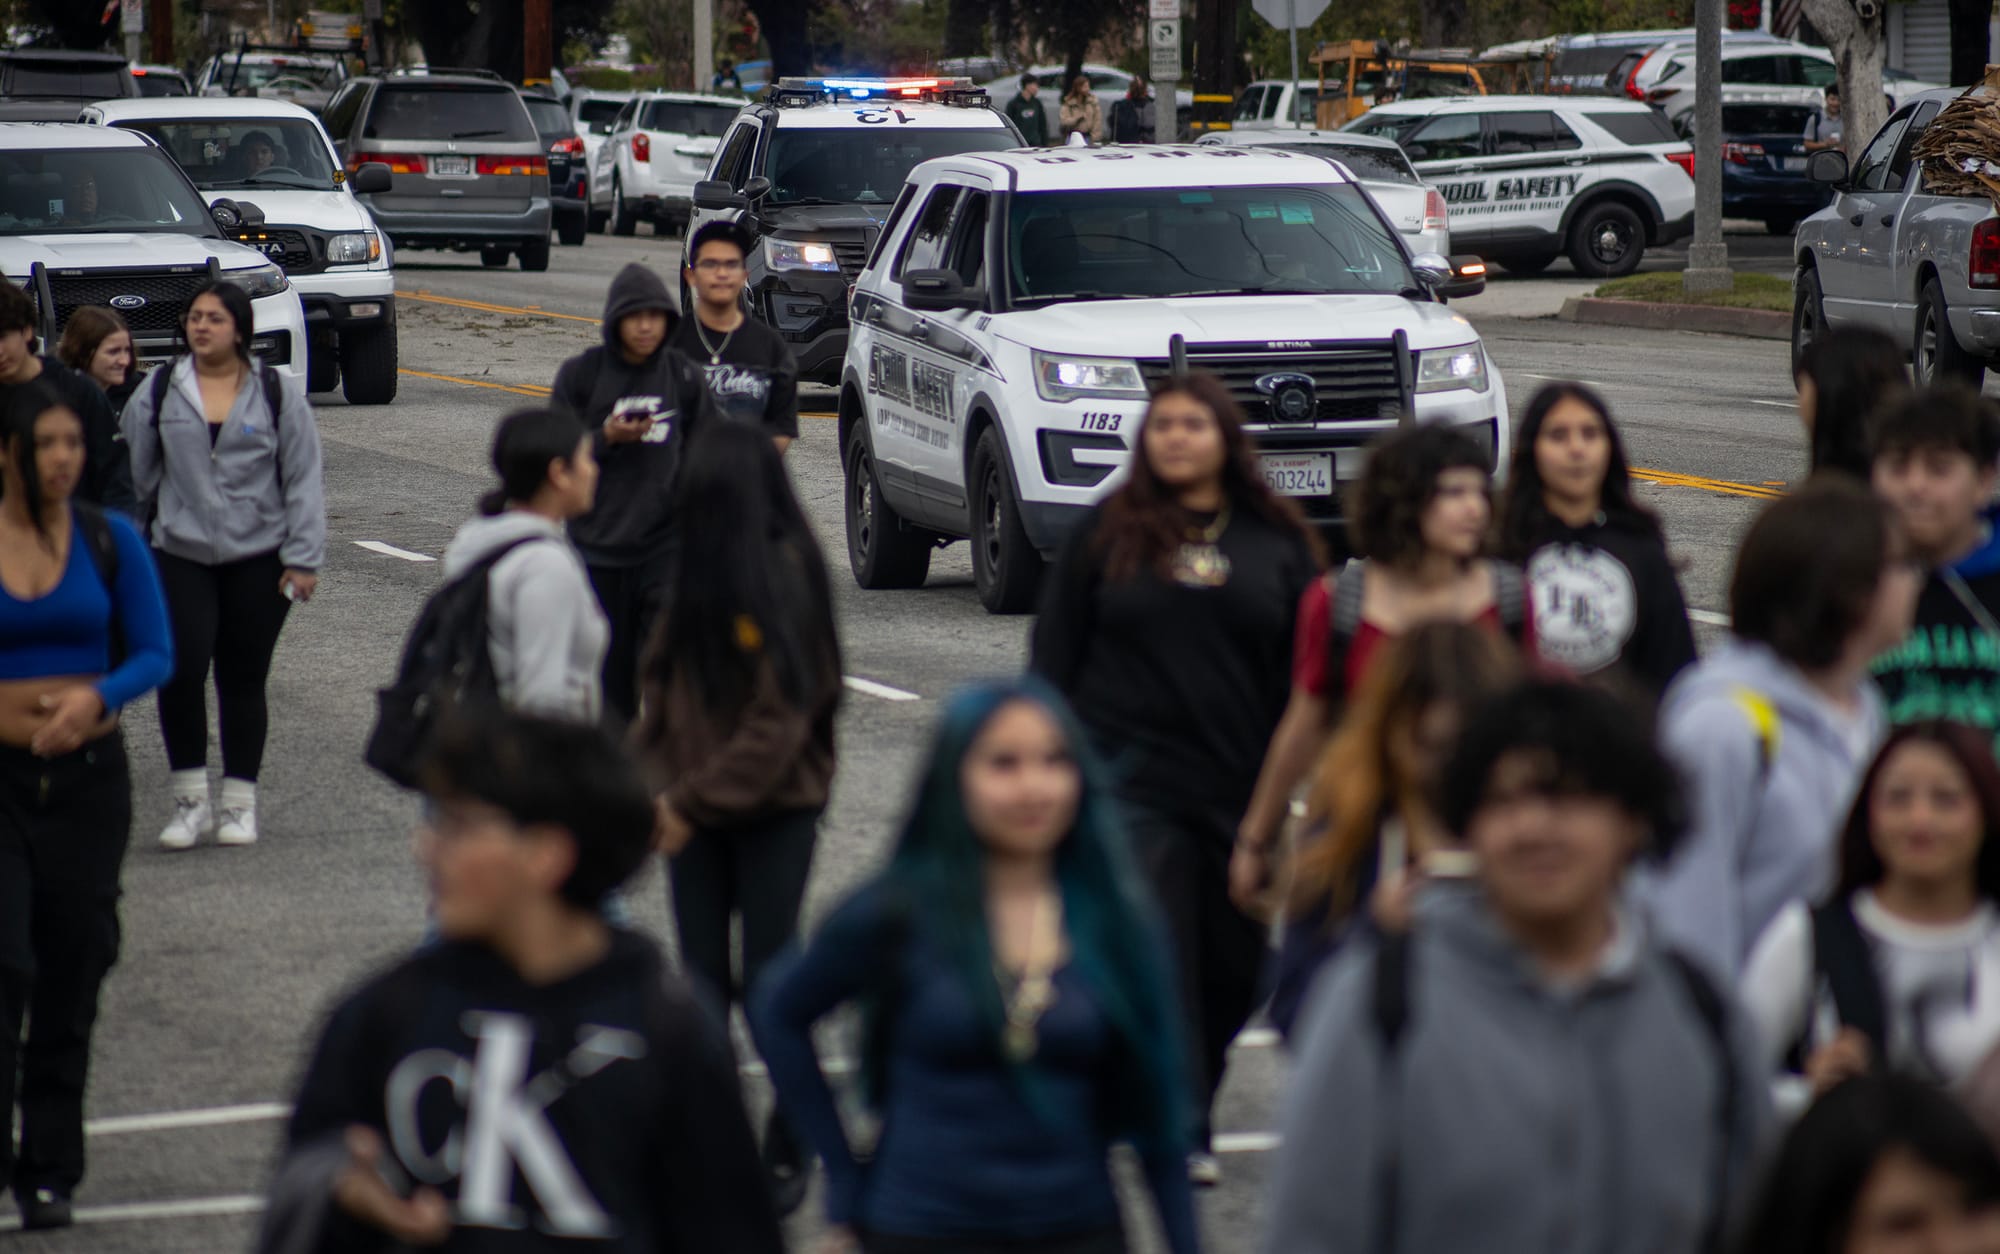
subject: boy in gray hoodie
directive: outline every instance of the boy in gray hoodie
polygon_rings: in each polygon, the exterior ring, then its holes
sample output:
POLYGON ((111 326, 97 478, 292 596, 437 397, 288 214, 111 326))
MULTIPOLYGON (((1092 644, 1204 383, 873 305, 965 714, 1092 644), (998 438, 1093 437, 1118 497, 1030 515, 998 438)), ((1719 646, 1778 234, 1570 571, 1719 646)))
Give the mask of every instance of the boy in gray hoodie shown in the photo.
POLYGON ((1627 866, 1642 851, 1671 843, 1680 823, 1677 780, 1641 719, 1604 691, 1538 680, 1496 699, 1471 717, 1443 778, 1439 814, 1479 860, 1476 881, 1433 884, 1420 895, 1411 932, 1352 948, 1321 981, 1306 1011, 1278 1166, 1267 1254, 1465 1254, 1708 1254, 1738 1203, 1767 1120, 1767 1097, 1747 1027, 1727 996, 1692 963, 1666 951, 1622 893, 1627 866))
POLYGON ((1860 777, 1886 732, 1882 701, 1869 673, 1870 662, 1908 635, 1921 580, 1887 507, 1857 483, 1829 475, 1767 508, 1750 529, 1739 552, 1730 590, 1733 639, 1680 676, 1664 697, 1660 719, 1662 742, 1685 778, 1691 827, 1681 850, 1648 890, 1658 925, 1665 935, 1704 961, 1715 975, 1734 983, 1756 939, 1784 905, 1794 900, 1816 901, 1831 885, 1836 837, 1860 777))

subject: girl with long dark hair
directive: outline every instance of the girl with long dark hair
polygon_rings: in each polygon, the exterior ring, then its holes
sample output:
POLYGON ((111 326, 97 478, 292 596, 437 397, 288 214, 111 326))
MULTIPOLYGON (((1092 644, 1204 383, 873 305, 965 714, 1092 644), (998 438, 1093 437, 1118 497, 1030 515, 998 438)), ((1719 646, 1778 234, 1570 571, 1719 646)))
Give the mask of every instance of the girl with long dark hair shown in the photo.
MULTIPOLYGON (((665 605, 642 668, 642 713, 634 736, 659 788, 662 836, 683 963, 724 1005, 741 1001, 770 959, 791 942, 835 768, 834 724, 843 683, 827 568, 771 439, 756 427, 722 423, 690 440, 681 469, 672 525, 685 543, 668 581, 665 605), (731 919, 741 919, 741 974, 730 970, 731 919)), ((794 1209, 803 1196, 805 1173, 784 1117, 774 1110, 764 1148, 781 1210, 794 1209)))
POLYGON ((73 499, 85 472, 83 422, 44 385, 32 383, 0 392, 0 733, 0 1187, 11 1182, 26 1228, 60 1227, 72 1222, 70 1199, 84 1172, 83 1101, 100 986, 118 957, 120 872, 131 830, 130 774, 118 719, 121 708, 162 683, 172 667, 172 651, 159 579, 133 525, 73 499), (17 1096, 22 1118, 18 1156, 11 1131, 17 1096))
POLYGON ((258 840, 257 789, 268 729, 266 686, 280 631, 293 604, 311 600, 325 556, 326 527, 320 443, 314 415, 301 387, 256 362, 250 350, 255 320, 249 297, 235 284, 217 280, 193 297, 182 326, 187 351, 168 367, 166 376, 132 396, 121 422, 137 491, 166 593, 177 647, 177 670, 159 694, 159 714, 172 780, 175 811, 158 838, 163 849, 186 850, 212 830, 218 845, 241 846, 258 840), (224 771, 217 805, 211 806, 207 769, 208 724, 205 694, 213 664, 224 771))
POLYGON ((1967 1080, 2000 1042, 2000 776, 1987 737, 1967 726, 1931 721, 1904 726, 1890 736, 1868 770, 1840 838, 1840 875, 1832 897, 1817 909, 1797 900, 1780 911, 1751 950, 1740 991, 1780 1080, 1779 1099, 1798 1099, 1807 1085, 1815 1092, 1871 1067, 1883 1067, 1954 1086, 1967 1080))
POLYGON ((1183 1004, 1189 1018, 1197 1158, 1189 1167, 1198 1182, 1214 1183, 1217 1168, 1208 1153, 1207 1110, 1221 1081, 1228 1045, 1252 1013, 1265 950, 1265 928, 1228 899, 1229 849, 1287 695, 1295 606, 1320 567, 1314 544, 1296 510, 1266 485, 1234 399, 1216 377, 1200 372, 1166 384, 1152 397, 1125 481, 1076 526, 1050 573, 1032 643, 1032 668, 1066 695, 1112 769, 1138 860, 1155 888, 1177 949, 1183 1004))
POLYGON ((1405 920, 1410 892, 1424 877, 1451 873, 1449 858, 1458 843, 1437 816, 1433 799, 1440 770, 1455 744, 1464 713, 1515 683, 1523 669, 1519 652, 1489 631, 1465 624, 1440 622, 1421 625, 1389 646, 1351 701, 1321 758, 1307 799, 1306 838, 1292 857, 1284 932, 1274 971, 1269 1019, 1288 1040, 1308 987, 1346 936, 1370 918, 1394 926, 1405 920))
POLYGON ((1128 865, 1115 802, 1083 730, 1055 692, 1033 679, 981 685, 947 702, 913 804, 887 868, 832 913, 804 953, 772 972, 753 1003, 752 1021, 776 1088, 827 1165, 827 1218, 857 1236, 867 1254, 1116 1254, 1127 1247, 1107 1158, 1114 1141, 1137 1147, 1172 1254, 1193 1254, 1199 1245, 1185 1163, 1187 1093, 1178 1049, 1180 1028, 1143 882, 1128 865), (852 1148, 811 1043, 813 1024, 848 1002, 861 1006, 865 1091, 881 1128, 865 1163, 852 1148))
POLYGON ((1668 555, 1659 517, 1633 498, 1629 466, 1620 434, 1602 397, 1578 383, 1558 382, 1545 385, 1531 398, 1518 427, 1509 484, 1500 509, 1498 555, 1523 566, 1533 599, 1539 657, 1579 676, 1618 667, 1657 699, 1677 672, 1695 660, 1694 641, 1683 595, 1668 555))
POLYGON ((1850 326, 1828 331, 1812 341, 1793 363, 1797 409, 1808 438, 1809 470, 1839 470, 1866 482, 1870 475, 1870 443, 1867 425, 1871 415, 1911 390, 1906 354, 1882 330, 1864 326, 1850 326))

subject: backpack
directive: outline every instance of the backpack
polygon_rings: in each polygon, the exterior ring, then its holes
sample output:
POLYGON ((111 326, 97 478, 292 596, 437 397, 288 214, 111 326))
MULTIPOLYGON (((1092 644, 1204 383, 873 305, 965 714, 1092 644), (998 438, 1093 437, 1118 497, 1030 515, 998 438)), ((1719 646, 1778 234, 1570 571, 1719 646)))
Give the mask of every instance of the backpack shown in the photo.
MULTIPOLYGON (((1697 963, 1676 949, 1665 949, 1661 954, 1700 1020, 1720 1068, 1721 1090, 1714 1116, 1723 1150, 1715 1163, 1712 1206, 1698 1250, 1702 1254, 1722 1254, 1730 1176, 1729 1147, 1734 1138, 1734 1113, 1743 1095, 1743 1083, 1727 1031, 1727 1003, 1723 993, 1697 963)), ((1382 1092, 1400 1092, 1400 1048, 1410 1023, 1413 950, 1411 935, 1405 932, 1382 935, 1374 956, 1370 995, 1370 1011, 1379 1045, 1383 1071, 1382 1092)), ((1379 1250, 1391 1254, 1397 1249, 1396 1204, 1402 1171, 1397 1137, 1385 1137, 1377 1192, 1379 1250)))
MULTIPOLYGON (((1332 571, 1325 577, 1331 582, 1332 598, 1327 679, 1330 699, 1346 695, 1346 660, 1361 626, 1367 560, 1349 561, 1338 579, 1332 571)), ((1491 559, 1487 563, 1493 579, 1494 605, 1504 631, 1518 645, 1524 640, 1527 616, 1527 585, 1519 566, 1491 559)))
POLYGON ((1745 715, 1757 737, 1760 785, 1767 783, 1781 742, 1782 720, 1776 705, 1768 696, 1747 687, 1739 685, 1731 689, 1731 699, 1745 715))
POLYGON ((452 710, 498 705, 498 682, 489 647, 489 579, 492 569, 514 549, 543 537, 529 535, 501 545, 431 594, 419 613, 405 642, 394 683, 377 691, 377 718, 364 749, 364 761, 401 787, 416 788, 419 771, 444 717, 452 710))
MULTIPOLYGON (((265 401, 270 414, 274 435, 278 430, 283 404, 283 381, 274 368, 260 362, 256 365, 265 401)), ((159 430, 162 406, 170 386, 174 363, 168 362, 156 368, 147 382, 152 405, 150 423, 156 438, 159 430)), ((282 488, 282 457, 278 462, 278 471, 282 488)))
MULTIPOLYGON (((1887 1004, 1872 949, 1852 910, 1851 900, 1842 897, 1811 909, 1814 994, 1808 1001, 1809 1007, 1817 1002, 1817 984, 1823 979, 1834 1004, 1837 1019, 1841 1026, 1859 1031, 1870 1043, 1870 1058, 1880 1065, 1885 1061, 1888 1039, 1887 1004)), ((1809 1008, 1807 1029, 1793 1048, 1790 1063, 1802 1071, 1810 1035, 1812 1013, 1809 1008)))

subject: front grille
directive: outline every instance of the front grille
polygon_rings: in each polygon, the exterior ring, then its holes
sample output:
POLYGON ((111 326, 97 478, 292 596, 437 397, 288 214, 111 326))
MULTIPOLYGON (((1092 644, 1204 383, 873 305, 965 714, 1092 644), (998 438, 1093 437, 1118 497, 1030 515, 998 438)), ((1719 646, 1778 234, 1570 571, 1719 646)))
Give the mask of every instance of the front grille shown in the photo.
POLYGON ((837 262, 844 278, 851 282, 856 279, 866 263, 868 252, 868 245, 862 242, 849 242, 837 241, 832 244, 837 262))
POLYGON ((310 237, 307 232, 298 229, 260 227, 252 230, 239 231, 236 236, 237 241, 262 253, 288 273, 315 272, 324 267, 324 242, 310 237))
POLYGON ((176 333, 188 304, 211 279, 208 267, 175 267, 168 270, 136 271, 78 271, 50 270, 45 273, 55 308, 55 324, 59 331, 77 309, 87 305, 107 306, 118 312, 134 333, 176 333))
MULTIPOLYGON (((1317 404, 1313 421, 1374 420, 1399 417, 1408 403, 1398 376, 1393 342, 1323 342, 1303 348, 1271 349, 1261 344, 1189 345, 1188 365, 1217 374, 1243 409, 1248 423, 1273 422, 1270 398, 1256 387, 1257 379, 1272 373, 1296 373, 1312 377, 1317 404)), ((1166 359, 1145 359, 1138 363, 1149 386, 1159 386, 1171 372, 1166 359)))

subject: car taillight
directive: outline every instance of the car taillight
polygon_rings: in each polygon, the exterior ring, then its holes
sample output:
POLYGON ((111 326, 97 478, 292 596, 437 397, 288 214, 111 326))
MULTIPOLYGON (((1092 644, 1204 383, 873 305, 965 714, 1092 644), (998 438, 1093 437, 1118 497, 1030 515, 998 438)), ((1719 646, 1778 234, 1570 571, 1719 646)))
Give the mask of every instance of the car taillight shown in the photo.
POLYGON ((1447 229, 1448 213, 1446 203, 1440 191, 1430 187, 1426 192, 1426 200, 1422 229, 1424 233, 1441 232, 1447 229))
POLYGON ((1643 67, 1647 59, 1642 57, 1639 62, 1635 63, 1624 85, 1624 94, 1633 99, 1644 101, 1647 95, 1639 86, 1637 80, 1639 70, 1643 67))
POLYGON ((1766 151, 1761 144, 1753 143, 1726 142, 1723 147, 1723 157, 1726 162, 1742 165, 1761 164, 1765 161, 1766 151))
POLYGON ((426 158, 421 154, 365 153, 352 156, 348 164, 350 172, 356 171, 366 162, 378 162, 388 165, 392 174, 426 173, 426 158))
POLYGON ((1683 152, 1671 152, 1664 154, 1667 160, 1681 168, 1692 180, 1695 176, 1695 154, 1691 149, 1683 152))
POLYGON ((2000 288, 2000 218, 1989 218, 1977 224, 1972 231, 1968 267, 1968 283, 1973 288, 2000 288))
POLYGON ((585 151, 584 141, 579 136, 571 136, 555 142, 551 147, 551 153, 559 154, 578 155, 585 151))
POLYGON ((533 176, 548 177, 548 167, 546 159, 540 156, 532 157, 481 156, 476 159, 475 170, 478 175, 511 176, 533 176))
POLYGON ((634 161, 650 162, 651 149, 650 136, 643 132, 633 134, 631 141, 631 148, 634 161))

